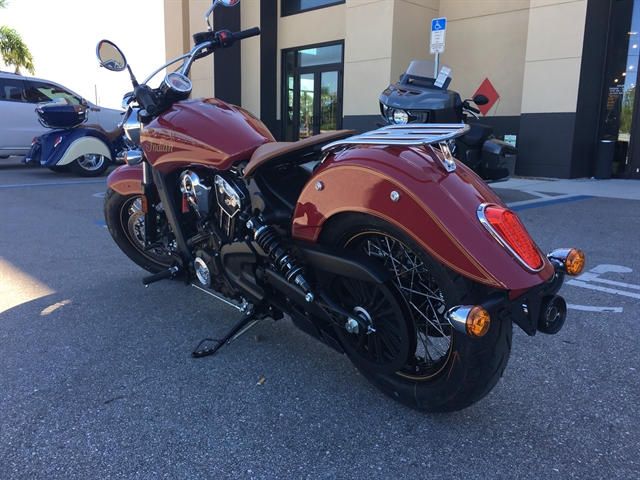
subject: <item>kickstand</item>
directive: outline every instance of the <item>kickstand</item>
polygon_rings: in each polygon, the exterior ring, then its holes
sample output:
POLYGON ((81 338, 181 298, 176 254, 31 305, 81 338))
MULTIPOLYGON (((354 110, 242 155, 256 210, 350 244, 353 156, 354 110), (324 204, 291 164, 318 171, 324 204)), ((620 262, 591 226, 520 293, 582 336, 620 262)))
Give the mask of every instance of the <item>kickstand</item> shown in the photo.
POLYGON ((192 357, 196 358, 200 358, 205 356, 212 355, 218 351, 222 346, 239 337, 261 320, 270 316, 268 312, 256 312, 256 308, 253 308, 244 315, 236 325, 221 339, 209 339, 209 338, 202 340, 196 349, 192 353, 192 357), (203 348, 199 348, 206 342, 216 342, 216 344, 213 348, 206 346, 203 348))

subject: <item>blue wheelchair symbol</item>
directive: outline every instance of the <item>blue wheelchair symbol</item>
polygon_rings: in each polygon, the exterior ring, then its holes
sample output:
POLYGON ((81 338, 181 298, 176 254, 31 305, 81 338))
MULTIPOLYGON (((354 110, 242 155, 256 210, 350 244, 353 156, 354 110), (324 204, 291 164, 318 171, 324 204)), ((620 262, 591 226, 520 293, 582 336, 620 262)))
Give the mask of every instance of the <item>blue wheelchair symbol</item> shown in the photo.
POLYGON ((446 29, 446 22, 447 22, 446 18, 438 18, 432 20, 432 31, 441 31, 446 29))

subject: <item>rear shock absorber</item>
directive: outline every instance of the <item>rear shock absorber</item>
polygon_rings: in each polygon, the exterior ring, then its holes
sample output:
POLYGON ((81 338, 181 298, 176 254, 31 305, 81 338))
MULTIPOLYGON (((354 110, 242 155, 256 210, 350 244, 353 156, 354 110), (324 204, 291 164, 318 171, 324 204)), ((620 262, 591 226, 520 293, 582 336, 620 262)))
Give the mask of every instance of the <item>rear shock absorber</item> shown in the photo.
POLYGON ((306 294, 305 298, 309 302, 313 302, 315 298, 308 283, 304 278, 305 268, 299 264, 300 260, 285 243, 281 236, 277 231, 275 227, 270 225, 264 225, 258 218, 253 218, 247 222, 247 228, 254 230, 254 239, 275 264, 287 281, 300 287, 306 294))

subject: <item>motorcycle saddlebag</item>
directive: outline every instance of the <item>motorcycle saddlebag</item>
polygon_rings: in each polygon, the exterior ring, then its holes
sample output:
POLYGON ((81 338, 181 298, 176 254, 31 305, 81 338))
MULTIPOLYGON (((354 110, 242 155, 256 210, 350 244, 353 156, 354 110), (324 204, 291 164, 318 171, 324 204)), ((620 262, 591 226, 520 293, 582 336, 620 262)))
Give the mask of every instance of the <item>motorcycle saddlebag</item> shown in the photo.
POLYGON ((482 151, 482 164, 481 166, 482 178, 494 181, 507 180, 514 174, 517 154, 517 149, 507 142, 495 139, 490 139, 483 144, 482 151))
POLYGON ((41 103, 36 106, 36 111, 39 117, 40 124, 48 128, 72 128, 86 121, 87 117, 87 106, 79 104, 80 105, 69 104, 63 101, 57 101, 41 103))

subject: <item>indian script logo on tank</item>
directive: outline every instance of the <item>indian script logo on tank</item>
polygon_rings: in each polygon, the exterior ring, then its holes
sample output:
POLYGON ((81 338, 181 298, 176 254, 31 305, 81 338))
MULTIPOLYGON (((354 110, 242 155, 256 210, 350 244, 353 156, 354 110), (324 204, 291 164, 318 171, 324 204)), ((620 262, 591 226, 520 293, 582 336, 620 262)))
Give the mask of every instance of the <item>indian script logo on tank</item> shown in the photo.
POLYGON ((156 152, 165 153, 173 152, 173 145, 159 144, 155 143, 147 142, 147 145, 148 151, 152 152, 156 152))

